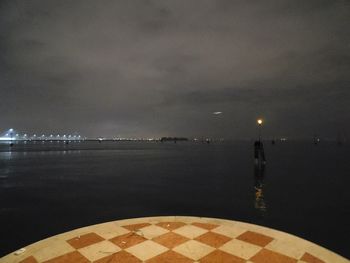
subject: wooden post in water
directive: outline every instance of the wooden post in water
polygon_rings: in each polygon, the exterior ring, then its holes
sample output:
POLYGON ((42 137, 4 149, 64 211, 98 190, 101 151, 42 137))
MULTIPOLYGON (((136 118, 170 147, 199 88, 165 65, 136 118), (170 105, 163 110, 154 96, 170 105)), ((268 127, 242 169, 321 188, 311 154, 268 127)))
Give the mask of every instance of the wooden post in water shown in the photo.
POLYGON ((254 144, 254 158, 255 164, 258 168, 262 168, 266 164, 266 160, 264 150, 263 143, 261 137, 261 129, 263 121, 262 119, 259 119, 257 120, 259 132, 259 138, 254 144))
POLYGON ((10 131, 10 147, 13 147, 14 144, 12 139, 13 137, 13 129, 12 128, 8 131, 10 131))
POLYGON ((266 164, 266 160, 265 156, 264 149, 262 141, 258 141, 260 140, 256 141, 255 140, 254 147, 254 157, 255 165, 259 167, 265 166, 266 164))

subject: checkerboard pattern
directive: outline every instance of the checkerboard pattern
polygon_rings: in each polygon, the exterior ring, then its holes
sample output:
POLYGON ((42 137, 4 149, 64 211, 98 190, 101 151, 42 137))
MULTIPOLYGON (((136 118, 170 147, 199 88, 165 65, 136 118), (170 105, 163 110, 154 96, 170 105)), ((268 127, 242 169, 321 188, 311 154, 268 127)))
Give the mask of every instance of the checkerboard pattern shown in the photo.
POLYGON ((220 221, 210 223, 199 219, 195 221, 163 221, 147 220, 143 222, 116 225, 111 223, 93 226, 85 230, 85 234, 72 236, 66 235, 64 240, 57 240, 57 244, 51 242, 49 246, 41 248, 20 260, 10 262, 33 263, 83 263, 87 262, 102 263, 115 263, 119 262, 130 263, 144 262, 149 263, 191 263, 195 262, 210 263, 311 263, 327 263, 316 256, 302 248, 291 247, 286 243, 260 231, 253 231, 240 226, 220 224, 220 221), (45 254, 41 251, 46 249, 45 254))

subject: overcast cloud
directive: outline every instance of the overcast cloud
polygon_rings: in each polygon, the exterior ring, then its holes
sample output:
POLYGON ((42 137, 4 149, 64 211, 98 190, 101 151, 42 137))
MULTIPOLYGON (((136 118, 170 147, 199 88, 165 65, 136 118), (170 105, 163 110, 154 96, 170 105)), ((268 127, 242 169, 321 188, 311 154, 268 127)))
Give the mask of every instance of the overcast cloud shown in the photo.
POLYGON ((96 1, 46 0, 38 1, 13 0, 0 2, 0 131, 11 127, 26 133, 67 133, 78 132, 87 136, 171 136, 244 138, 256 135, 255 119, 261 115, 267 120, 263 132, 269 136, 312 137, 314 133, 335 138, 338 132, 350 135, 350 31, 350 1, 294 0, 259 1, 211 0, 127 0, 123 1, 101 0, 96 1), (213 115, 217 111, 224 112, 219 115, 213 115))

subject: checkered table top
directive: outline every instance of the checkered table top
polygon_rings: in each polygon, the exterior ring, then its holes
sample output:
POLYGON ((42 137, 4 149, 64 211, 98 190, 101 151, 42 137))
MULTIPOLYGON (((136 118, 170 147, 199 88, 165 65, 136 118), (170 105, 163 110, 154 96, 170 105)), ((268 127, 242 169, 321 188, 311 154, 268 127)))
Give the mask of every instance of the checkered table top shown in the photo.
POLYGON ((216 219, 189 217, 152 217, 117 221, 91 226, 75 230, 40 241, 27 247, 23 250, 10 254, 0 259, 0 262, 43 263, 83 263, 87 262, 106 263, 122 262, 129 263, 137 263, 141 262, 152 263, 191 263, 195 262, 210 263, 220 262, 227 263, 327 263, 349 262, 348 260, 332 252, 312 243, 289 234, 267 228, 240 222, 216 219))

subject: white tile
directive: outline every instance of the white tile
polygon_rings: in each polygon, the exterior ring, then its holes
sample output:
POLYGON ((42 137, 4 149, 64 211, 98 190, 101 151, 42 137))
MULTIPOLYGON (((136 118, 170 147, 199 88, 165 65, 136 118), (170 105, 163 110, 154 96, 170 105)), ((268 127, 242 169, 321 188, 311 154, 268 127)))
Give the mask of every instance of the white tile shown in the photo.
POLYGON ((302 257, 304 253, 304 250, 301 248, 297 246, 297 244, 282 240, 276 240, 276 239, 271 242, 264 248, 266 248, 272 251, 280 253, 290 257, 298 259, 302 257))
POLYGON ((137 230, 137 234, 144 237, 148 239, 151 239, 157 237, 161 235, 169 232, 169 231, 161 227, 153 225, 142 228, 138 232, 137 230))
POLYGON ((142 260, 144 261, 163 253, 169 249, 165 247, 154 242, 150 240, 141 243, 124 250, 130 253, 142 260))
POLYGON ((32 254, 39 262, 45 261, 65 254, 73 251, 76 250, 65 241, 61 240, 56 240, 51 242, 49 241, 40 249, 32 254))
POLYGON ((117 225, 113 223, 105 223, 107 224, 103 224, 90 227, 91 231, 94 232, 99 235, 105 239, 110 239, 114 237, 122 235, 127 233, 130 232, 130 231, 117 225))
POLYGON ((104 241, 97 243, 77 250, 79 251, 79 252, 88 259, 88 260, 93 261, 100 259, 100 258, 108 256, 121 250, 119 247, 108 241, 104 241))
POLYGON ((239 257, 246 259, 248 259, 255 255, 256 253, 262 249, 261 247, 245 242, 235 239, 233 239, 225 244, 221 247, 219 249, 226 252, 239 257))
POLYGON ((191 239, 195 238, 209 231, 192 225, 186 225, 184 226, 179 228, 173 231, 173 232, 181 235, 191 239))
POLYGON ((176 252, 194 260, 198 260, 203 257, 215 250, 215 248, 211 247, 199 242, 194 240, 190 240, 190 241, 184 243, 172 249, 176 252))
POLYGON ((248 230, 242 228, 236 227, 234 227, 222 225, 217 228, 211 231, 213 232, 227 236, 232 238, 236 238, 237 237, 248 230))

